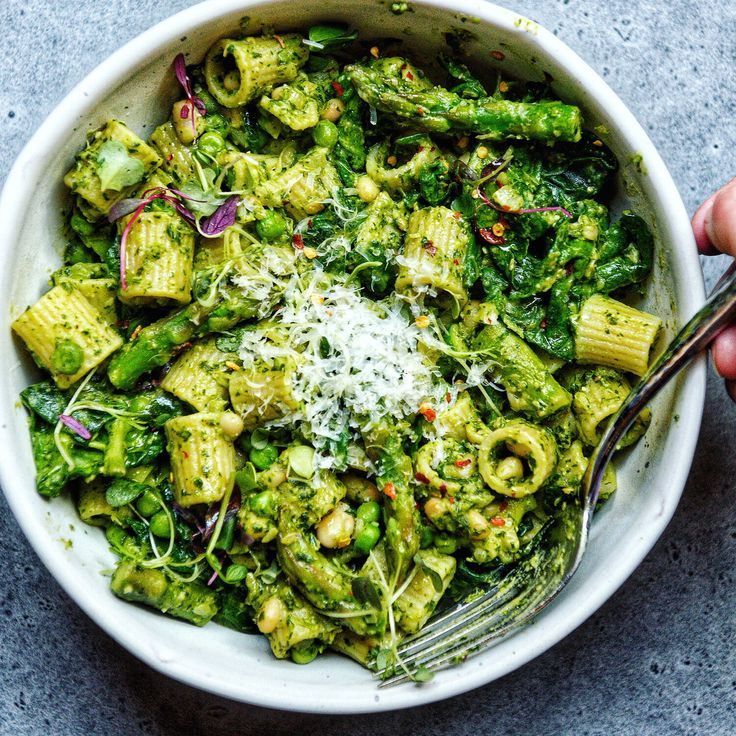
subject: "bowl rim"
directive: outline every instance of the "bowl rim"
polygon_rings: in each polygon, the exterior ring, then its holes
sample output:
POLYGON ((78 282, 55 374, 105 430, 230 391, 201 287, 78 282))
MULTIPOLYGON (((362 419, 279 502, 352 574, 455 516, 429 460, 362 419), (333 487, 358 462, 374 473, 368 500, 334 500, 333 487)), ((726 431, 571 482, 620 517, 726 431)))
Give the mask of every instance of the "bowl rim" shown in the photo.
MULTIPOLYGON (((505 667, 458 668, 457 675, 431 687, 405 686, 384 691, 378 701, 375 690, 367 687, 364 697, 315 702, 313 691, 248 692, 235 681, 217 680, 163 661, 137 641, 121 622, 113 605, 89 595, 71 566, 66 565, 54 541, 40 521, 27 514, 22 496, 13 490, 20 485, 21 471, 6 448, 12 447, 10 425, 2 419, 17 400, 6 385, 0 399, 0 486, 22 530, 42 562, 76 604, 112 638, 152 668, 183 683, 235 700, 283 710, 322 713, 356 713, 384 711, 420 705, 466 692, 507 674, 549 649, 590 617, 634 571, 659 538, 674 512, 688 476, 698 436, 705 395, 705 360, 692 365, 678 398, 682 410, 690 419, 668 471, 673 492, 668 495, 661 514, 633 544, 625 561, 612 569, 572 615, 550 626, 535 627, 539 635, 521 643, 529 627, 516 632, 517 646, 505 667)), ((9 293, 10 269, 2 267, 15 246, 33 194, 31 186, 56 148, 119 80, 126 79, 159 53, 160 49, 199 26, 236 12, 273 4, 267 0, 207 0, 166 18, 126 43, 97 66, 60 101, 23 148, 9 172, 0 199, 0 209, 6 219, 6 236, 0 243, 0 293, 9 293)), ((627 137, 635 139, 647 165, 648 175, 661 199, 668 203, 668 216, 675 230, 690 232, 689 218, 669 172, 647 134, 621 100, 595 71, 561 40, 532 20, 534 41, 546 54, 553 55, 561 66, 574 71, 578 85, 614 119, 627 137)), ((518 33, 518 20, 527 21, 520 13, 493 4, 476 0, 413 0, 413 4, 476 17, 481 21, 518 33)), ((690 282, 686 299, 680 302, 682 316, 689 317, 704 300, 702 273, 693 240, 693 247, 678 253, 672 268, 679 280, 686 276, 690 282)))

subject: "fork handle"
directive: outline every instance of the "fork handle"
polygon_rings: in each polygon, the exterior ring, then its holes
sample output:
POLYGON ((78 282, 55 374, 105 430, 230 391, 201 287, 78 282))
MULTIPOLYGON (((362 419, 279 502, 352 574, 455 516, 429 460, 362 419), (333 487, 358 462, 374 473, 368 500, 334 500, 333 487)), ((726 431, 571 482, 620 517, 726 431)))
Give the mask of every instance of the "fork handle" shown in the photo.
POLYGON ((736 261, 734 261, 719 280, 713 292, 703 306, 687 323, 634 387, 627 398, 611 420, 588 465, 582 489, 588 489, 586 498, 582 499, 590 522, 591 512, 597 500, 604 471, 619 441, 651 399, 682 369, 690 363, 736 316, 736 261))

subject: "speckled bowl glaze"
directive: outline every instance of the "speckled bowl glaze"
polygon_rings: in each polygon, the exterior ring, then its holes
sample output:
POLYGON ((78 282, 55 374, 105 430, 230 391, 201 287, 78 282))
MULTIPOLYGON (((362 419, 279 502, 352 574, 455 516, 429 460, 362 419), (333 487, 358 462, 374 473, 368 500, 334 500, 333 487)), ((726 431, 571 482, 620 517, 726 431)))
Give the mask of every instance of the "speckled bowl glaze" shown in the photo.
POLYGON ((305 667, 273 659, 264 637, 243 635, 213 624, 200 629, 115 599, 102 572, 114 563, 101 531, 81 524, 69 499, 44 500, 37 495, 25 413, 18 403, 18 392, 38 375, 10 330, 10 320, 45 291, 48 274, 59 265, 64 194, 61 179, 89 132, 111 117, 123 118, 144 138, 167 114, 177 92, 170 62, 182 50, 190 61, 199 61, 211 42, 238 29, 244 16, 250 17, 250 32, 265 24, 282 30, 304 28, 318 21, 341 20, 358 27, 362 38, 400 37, 420 66, 446 48, 444 32, 459 28, 470 62, 477 67, 494 66, 511 75, 538 80, 549 74, 557 95, 582 107, 586 121, 611 146, 621 162, 614 208, 632 207, 647 219, 656 235, 659 256, 645 306, 666 319, 666 340, 703 302, 702 279, 686 213, 669 173, 641 126, 600 77, 551 33, 514 13, 491 4, 469 0, 423 0, 401 15, 391 14, 389 4, 362 0, 276 1, 212 0, 191 8, 150 29, 107 59, 64 99, 23 150, 9 176, 2 196, 3 238, 0 242, 0 354, 5 358, 0 383, 0 480, 11 508, 42 561, 79 606, 117 641, 155 669, 183 682, 234 699, 275 708, 325 713, 352 713, 403 708, 442 699, 485 684, 517 668, 555 644, 591 615, 626 579, 656 542, 674 512, 688 473, 698 433, 705 388, 704 365, 696 365, 655 402, 655 419, 644 441, 619 464, 619 491, 596 518, 586 559, 568 588, 534 623, 483 654, 441 674, 425 686, 406 685, 379 691, 369 673, 345 658, 330 654, 305 667))

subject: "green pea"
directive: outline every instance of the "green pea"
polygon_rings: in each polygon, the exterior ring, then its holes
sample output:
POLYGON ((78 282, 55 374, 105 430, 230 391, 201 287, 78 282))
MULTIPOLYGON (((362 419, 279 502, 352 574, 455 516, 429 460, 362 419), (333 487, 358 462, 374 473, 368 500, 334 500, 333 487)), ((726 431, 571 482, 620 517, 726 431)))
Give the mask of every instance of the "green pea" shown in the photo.
POLYGON ((436 550, 443 554, 452 554, 458 549, 458 542, 456 538, 445 535, 437 535, 434 541, 436 550))
POLYGON ((278 459, 279 451, 274 445, 268 444, 261 449, 254 448, 250 450, 249 459, 258 470, 266 470, 278 459))
POLYGON ((225 148, 225 142, 222 136, 217 131, 209 130, 200 137, 198 143, 198 149, 211 156, 214 156, 225 148))
POLYGON ((162 508, 156 496, 152 491, 146 490, 138 499, 136 502, 136 508, 141 515, 147 518, 153 516, 162 508))
POLYGON ((354 542, 355 549, 361 553, 366 555, 370 552, 380 539, 380 530, 378 524, 374 522, 364 524, 363 528, 357 536, 354 542))
POLYGON ((81 368, 84 358, 84 351, 74 340, 64 339, 57 341, 54 352, 52 354, 50 360, 51 367, 54 372, 66 375, 70 375, 74 374, 81 368))
POLYGON ((357 518, 362 520, 367 523, 375 522, 376 523, 381 519, 381 507, 376 501, 369 501, 361 504, 358 508, 356 514, 357 518))
POLYGON ((274 495, 272 491, 264 491, 253 496, 249 500, 250 507, 258 516, 267 517, 271 516, 274 510, 274 495))
POLYGON ((120 548, 124 546, 129 536, 120 526, 114 524, 106 528, 105 534, 108 541, 113 548, 120 548))
POLYGON ((269 210, 262 219, 256 222, 256 231, 260 239, 269 242, 273 241, 280 237, 285 231, 286 227, 286 223, 283 217, 277 211, 269 210))
POLYGON ((313 661, 319 653, 319 649, 315 641, 316 640, 308 640, 300 642, 291 649, 290 654, 293 662, 297 664, 307 664, 313 661))
POLYGON ((168 514, 164 510, 160 510, 151 517, 149 521, 149 527, 151 532, 158 537, 167 538, 171 535, 171 531, 168 514))
POLYGON ((331 148, 337 143, 338 137, 338 130, 335 124, 328 120, 321 120, 313 129, 313 138, 315 143, 320 146, 331 148))

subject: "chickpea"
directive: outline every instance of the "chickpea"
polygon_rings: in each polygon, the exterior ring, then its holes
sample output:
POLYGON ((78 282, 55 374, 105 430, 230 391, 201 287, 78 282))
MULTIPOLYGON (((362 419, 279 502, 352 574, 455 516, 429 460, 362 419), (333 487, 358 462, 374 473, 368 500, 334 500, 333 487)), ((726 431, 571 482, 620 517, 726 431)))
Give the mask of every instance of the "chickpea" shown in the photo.
POLYGON ((339 98, 333 98, 328 100, 321 113, 321 117, 334 123, 341 117, 345 109, 345 103, 339 98))
POLYGON ((233 70, 224 75, 222 83, 224 88, 228 91, 232 92, 238 90, 241 85, 241 80, 240 75, 238 71, 233 70))
POLYGON ((437 497, 432 497, 425 503, 424 510, 425 514, 430 521, 434 522, 438 520, 443 516, 450 511, 449 502, 445 499, 437 497))
POLYGON ((205 128, 205 123, 201 115, 193 104, 188 100, 182 100, 175 103, 172 108, 172 120, 177 137, 182 144, 187 145, 192 144, 197 136, 204 132, 205 128), (192 123, 192 114, 194 117, 194 126, 192 123), (182 113, 186 116, 182 118, 182 113))
POLYGON ((234 439, 240 435, 244 428, 244 421, 239 415, 232 412, 224 412, 220 418, 220 427, 224 435, 232 439, 234 439))
POLYGON ((341 479, 346 487, 348 499, 353 502, 359 504, 378 501, 380 496, 377 486, 369 480, 355 475, 344 475, 341 479))
POLYGON ((287 610, 282 600, 274 596, 266 600, 257 618, 257 626, 261 633, 266 634, 272 633, 276 628, 282 624, 287 615, 287 610))
POLYGON ((496 475, 502 480, 508 480, 519 479, 523 477, 524 473, 523 465, 519 458, 515 456, 510 456, 500 460, 496 468, 496 475))
POLYGON ((316 530, 318 540, 323 547, 330 549, 341 549, 349 545, 355 528, 355 519, 348 511, 348 507, 344 504, 340 504, 322 519, 318 524, 316 530))
POLYGON ((482 539, 488 536, 490 529, 488 521, 485 518, 478 510, 472 509, 464 515, 468 525, 469 536, 473 539, 482 539))
POLYGON ((358 195, 364 202, 371 202, 375 200, 381 190, 378 185, 369 175, 363 175, 358 178, 356 182, 356 187, 358 195))

